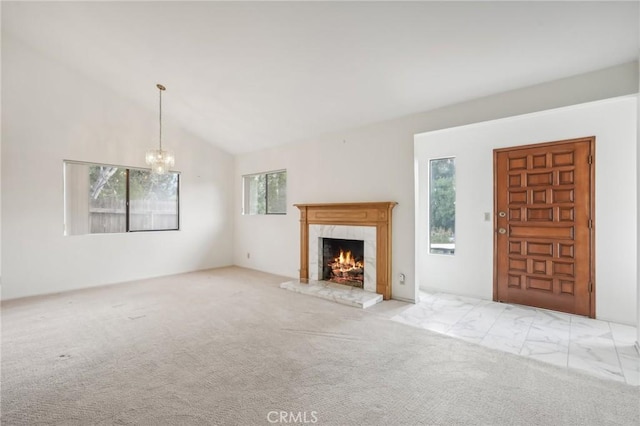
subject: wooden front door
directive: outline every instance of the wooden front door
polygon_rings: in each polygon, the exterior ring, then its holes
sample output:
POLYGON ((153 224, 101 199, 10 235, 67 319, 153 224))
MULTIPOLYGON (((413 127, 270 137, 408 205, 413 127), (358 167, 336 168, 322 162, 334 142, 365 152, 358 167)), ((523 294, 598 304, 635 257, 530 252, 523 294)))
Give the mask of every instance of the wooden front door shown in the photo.
POLYGON ((494 300, 533 306, 587 316, 595 317, 593 229, 594 197, 594 137, 578 139, 494 150, 494 197, 495 203, 494 270, 494 300))

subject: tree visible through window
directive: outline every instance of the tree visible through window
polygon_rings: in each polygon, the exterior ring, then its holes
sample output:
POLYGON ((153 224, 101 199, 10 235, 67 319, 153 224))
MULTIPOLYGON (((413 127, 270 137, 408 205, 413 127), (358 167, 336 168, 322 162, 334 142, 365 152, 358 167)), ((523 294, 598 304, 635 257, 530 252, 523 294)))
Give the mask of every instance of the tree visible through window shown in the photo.
POLYGON ((455 185, 455 158, 444 158, 430 161, 429 208, 429 241, 430 253, 443 254, 453 254, 455 251, 455 200, 456 196, 455 185))
POLYGON ((113 166, 93 165, 73 165, 72 167, 80 167, 84 169, 88 169, 89 181, 89 208, 88 212, 89 228, 89 233, 109 233, 126 232, 126 191, 127 169, 113 166))
POLYGON ((133 169, 129 171, 130 227, 130 231, 153 230, 161 230, 178 229, 178 181, 179 177, 177 173, 168 173, 160 175, 151 173, 147 170, 133 169))
POLYGON ((157 230, 179 230, 179 174, 175 172, 159 175, 148 170, 96 164, 65 162, 65 235, 97 233, 110 233, 157 230))
POLYGON ((286 171, 275 171, 266 173, 247 175, 243 176, 244 198, 243 214, 247 215, 270 214, 286 214, 286 188, 287 178, 286 171))

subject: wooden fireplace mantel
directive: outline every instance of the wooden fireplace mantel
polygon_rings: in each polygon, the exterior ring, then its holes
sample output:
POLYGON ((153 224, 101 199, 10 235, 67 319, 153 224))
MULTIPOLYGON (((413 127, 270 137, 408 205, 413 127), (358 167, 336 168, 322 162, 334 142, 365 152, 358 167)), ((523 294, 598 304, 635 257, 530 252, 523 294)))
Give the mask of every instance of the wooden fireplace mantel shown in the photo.
POLYGON ((337 225, 368 226, 376 227, 376 292, 386 300, 391 298, 392 248, 392 210, 397 202, 365 202, 361 203, 302 204, 294 204, 300 211, 300 280, 308 283, 309 275, 309 252, 309 224, 337 225))

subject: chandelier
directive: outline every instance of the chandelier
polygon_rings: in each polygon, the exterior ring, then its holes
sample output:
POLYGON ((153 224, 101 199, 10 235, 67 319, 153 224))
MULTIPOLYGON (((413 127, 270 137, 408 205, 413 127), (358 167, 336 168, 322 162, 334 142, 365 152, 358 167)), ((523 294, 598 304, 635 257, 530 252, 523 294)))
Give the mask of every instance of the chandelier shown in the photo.
POLYGON ((168 172, 170 168, 174 166, 175 162, 175 158, 172 152, 168 150, 163 150, 162 145, 162 92, 167 89, 161 84, 156 85, 159 90, 159 149, 151 149, 146 152, 145 160, 147 165, 151 167, 152 173, 159 174, 164 174, 168 172))

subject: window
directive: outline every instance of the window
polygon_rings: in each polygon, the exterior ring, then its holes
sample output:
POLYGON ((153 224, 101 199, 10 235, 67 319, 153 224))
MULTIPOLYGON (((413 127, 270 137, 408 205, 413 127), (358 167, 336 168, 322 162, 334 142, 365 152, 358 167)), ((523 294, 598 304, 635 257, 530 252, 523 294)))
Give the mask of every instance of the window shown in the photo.
POLYGON ((72 235, 144 231, 179 230, 179 173, 173 171, 163 175, 152 174, 150 170, 129 168, 110 165, 64 161, 64 229, 65 235, 72 235))
POLYGON ((244 201, 243 210, 243 214, 247 215, 270 214, 286 214, 286 187, 287 179, 286 170, 270 172, 243 176, 243 195, 244 201))
POLYGON ((456 196, 455 185, 455 158, 438 159, 430 160, 429 201, 429 245, 430 253, 437 254, 454 254, 455 250, 455 200, 456 196))

